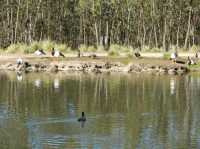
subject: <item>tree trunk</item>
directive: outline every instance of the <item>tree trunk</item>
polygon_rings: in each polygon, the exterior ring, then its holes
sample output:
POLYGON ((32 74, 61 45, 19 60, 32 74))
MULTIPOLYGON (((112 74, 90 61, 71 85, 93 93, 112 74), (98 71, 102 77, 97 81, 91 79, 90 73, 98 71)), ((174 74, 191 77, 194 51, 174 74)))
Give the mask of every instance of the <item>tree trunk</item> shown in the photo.
POLYGON ((98 48, 99 44, 99 38, 98 31, 97 22, 95 22, 95 26, 94 24, 95 28, 95 32, 96 38, 96 45, 98 48))
POLYGON ((186 34, 184 48, 186 49, 188 46, 188 41, 190 33, 191 21, 191 15, 192 9, 190 6, 189 13, 188 22, 187 29, 187 33, 186 34))
POLYGON ((164 18, 164 27, 163 40, 163 47, 164 51, 167 51, 166 46, 166 39, 167 29, 167 25, 166 18, 164 18))
POLYGON ((19 17, 19 13, 20 7, 19 9, 20 5, 20 0, 18 0, 17 12, 15 26, 14 39, 14 43, 18 42, 17 41, 17 37, 18 23, 19 17))

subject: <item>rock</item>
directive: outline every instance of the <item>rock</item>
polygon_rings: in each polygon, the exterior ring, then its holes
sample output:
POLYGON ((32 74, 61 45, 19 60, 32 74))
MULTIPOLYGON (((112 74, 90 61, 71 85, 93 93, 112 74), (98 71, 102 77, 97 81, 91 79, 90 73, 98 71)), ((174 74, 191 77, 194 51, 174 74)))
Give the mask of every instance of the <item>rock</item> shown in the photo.
POLYGON ((8 63, 4 65, 0 65, 0 69, 2 69, 14 71, 20 71, 30 72, 35 71, 33 72, 48 71, 52 72, 63 71, 72 71, 91 72, 97 73, 108 72, 135 72, 139 73, 142 72, 146 72, 156 74, 166 74, 164 73, 173 74, 183 74, 188 72, 189 71, 187 67, 183 65, 174 64, 166 65, 160 65, 142 64, 144 63, 140 64, 131 63, 127 65, 125 65, 119 62, 93 62, 89 61, 85 62, 79 61, 78 62, 74 62, 60 63, 56 64, 54 63, 48 64, 50 63, 40 63, 32 64, 32 65, 28 62, 23 62, 25 63, 19 65, 10 63, 8 63))
POLYGON ((93 59, 97 58, 97 55, 96 54, 93 54, 89 55, 89 58, 93 58, 93 59))
POLYGON ((98 73, 102 73, 102 71, 100 69, 96 68, 92 70, 94 71, 92 72, 98 73))
POLYGON ((106 70, 107 69, 110 69, 112 67, 110 63, 108 62, 106 62, 104 66, 106 70))
POLYGON ((189 71, 187 67, 180 67, 177 69, 177 73, 180 74, 184 74, 188 72, 189 71))
POLYGON ((177 74, 176 70, 172 68, 168 70, 168 74, 173 75, 177 74))
POLYGON ((23 66, 25 67, 23 68, 31 67, 31 63, 30 65, 29 62, 25 61, 27 62, 24 62, 23 66))
POLYGON ((58 70, 58 66, 56 65, 51 65, 48 69, 49 72, 57 72, 58 70))
POLYGON ((26 69, 25 67, 25 72, 32 72, 33 70, 33 68, 31 67, 27 67, 26 69))
POLYGON ((102 66, 101 65, 95 64, 95 68, 100 69, 102 69, 102 66))

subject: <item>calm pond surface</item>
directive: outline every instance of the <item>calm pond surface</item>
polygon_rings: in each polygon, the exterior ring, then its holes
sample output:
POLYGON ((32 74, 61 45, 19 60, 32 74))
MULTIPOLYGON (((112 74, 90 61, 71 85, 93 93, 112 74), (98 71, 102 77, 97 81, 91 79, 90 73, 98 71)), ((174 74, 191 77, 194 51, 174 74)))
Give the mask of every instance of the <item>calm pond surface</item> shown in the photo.
POLYGON ((190 74, 183 76, 172 76, 164 75, 160 76, 145 74, 112 74, 108 75, 82 74, 50 74, 46 73, 40 74, 29 74, 18 76, 14 73, 0 72, 0 149, 25 149, 29 148, 36 149, 60 149, 65 148, 74 149, 132 149, 136 148, 141 149, 157 149, 179 148, 183 149, 194 148, 200 148, 200 74, 190 74), (86 114, 87 120, 85 124, 80 124, 77 120, 83 110, 86 114))

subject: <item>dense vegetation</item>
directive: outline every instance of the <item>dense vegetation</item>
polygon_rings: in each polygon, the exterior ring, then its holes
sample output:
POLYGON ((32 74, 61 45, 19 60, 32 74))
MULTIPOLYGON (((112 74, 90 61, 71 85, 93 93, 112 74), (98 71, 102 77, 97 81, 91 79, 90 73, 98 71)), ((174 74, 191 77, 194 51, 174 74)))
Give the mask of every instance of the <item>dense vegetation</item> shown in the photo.
POLYGON ((0 34, 0 48, 7 48, 10 44, 22 43, 29 44, 35 41, 42 41, 44 40, 53 41, 57 43, 63 43, 72 48, 76 48, 81 45, 96 46, 102 45, 107 49, 111 44, 115 44, 142 49, 145 47, 161 48, 167 51, 171 46, 180 47, 186 49, 195 45, 198 45, 200 41, 200 0, 0 0, 0 23, 1 27, 0 34))

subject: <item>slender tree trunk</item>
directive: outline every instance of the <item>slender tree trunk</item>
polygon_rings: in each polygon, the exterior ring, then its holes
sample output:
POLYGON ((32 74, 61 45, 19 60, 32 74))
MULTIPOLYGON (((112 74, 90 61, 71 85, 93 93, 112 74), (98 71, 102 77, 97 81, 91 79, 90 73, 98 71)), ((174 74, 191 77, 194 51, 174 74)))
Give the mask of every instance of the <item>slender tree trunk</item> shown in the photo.
POLYGON ((98 48, 99 44, 99 38, 98 31, 97 22, 95 22, 95 26, 94 24, 95 28, 95 32, 96 38, 96 45, 98 48))
POLYGON ((154 36, 156 49, 158 46, 158 41, 157 37, 156 26, 154 24, 154 36))
POLYGON ((14 43, 18 42, 17 41, 17 35, 18 25, 19 21, 18 23, 19 19, 19 15, 20 5, 20 0, 18 0, 17 13, 15 25, 15 29, 14 38, 14 43))
POLYGON ((166 18, 164 18, 164 27, 163 40, 163 48, 166 52, 167 51, 166 46, 166 39, 167 29, 167 25, 166 18))
POLYGON ((178 24, 177 33, 176 44, 177 49, 179 46, 179 37, 180 27, 181 15, 182 13, 180 9, 179 17, 178 21, 179 19, 178 24))
MULTIPOLYGON (((7 32, 6 30, 7 34, 7 41, 10 41, 10 29, 11 25, 10 27, 10 21, 9 8, 7 8, 7 32)), ((9 0, 7 0, 7 4, 9 7, 9 0)))
POLYGON ((186 49, 188 46, 188 41, 190 32, 191 24, 191 17, 192 9, 190 6, 189 13, 188 22, 187 29, 187 33, 186 34, 184 48, 186 49))

